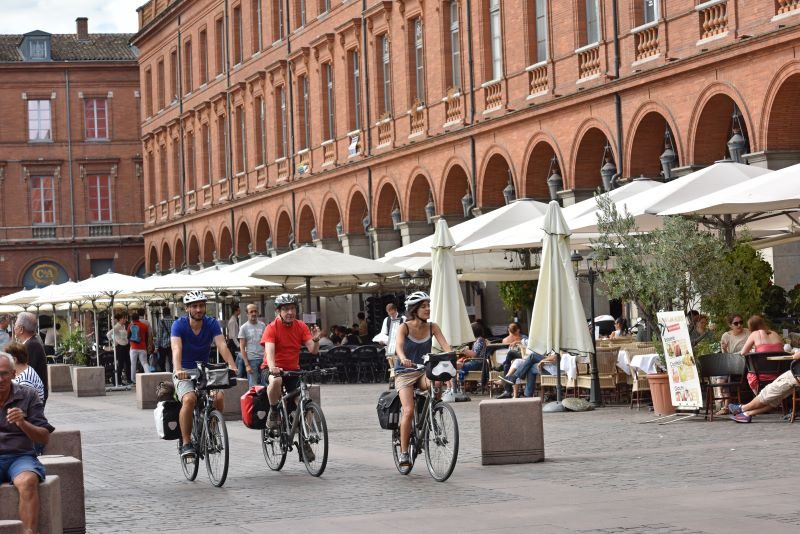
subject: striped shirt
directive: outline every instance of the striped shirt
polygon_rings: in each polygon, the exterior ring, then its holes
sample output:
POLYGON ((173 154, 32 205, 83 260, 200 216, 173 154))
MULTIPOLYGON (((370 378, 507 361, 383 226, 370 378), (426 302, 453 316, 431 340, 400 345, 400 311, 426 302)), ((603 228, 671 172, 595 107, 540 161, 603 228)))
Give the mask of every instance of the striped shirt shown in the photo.
POLYGON ((14 378, 13 382, 20 385, 24 385, 30 387, 35 390, 40 400, 44 401, 44 386, 39 376, 33 368, 28 365, 25 370, 14 378))

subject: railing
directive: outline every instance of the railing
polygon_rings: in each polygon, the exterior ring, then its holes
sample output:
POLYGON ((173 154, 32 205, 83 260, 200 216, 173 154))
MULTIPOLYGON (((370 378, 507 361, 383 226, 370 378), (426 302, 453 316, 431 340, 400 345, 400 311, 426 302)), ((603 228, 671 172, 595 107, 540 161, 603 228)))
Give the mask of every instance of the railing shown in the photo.
POLYGON ((329 140, 322 143, 323 161, 323 166, 333 164, 335 161, 335 144, 333 140, 329 140))
POLYGON ((163 220, 167 219, 169 210, 168 202, 165 200, 159 203, 159 208, 160 210, 159 217, 162 221, 163 220))
POLYGON ((287 180, 289 172, 288 171, 288 160, 284 157, 277 160, 276 159, 278 180, 287 180))
POLYGON ((392 121, 391 117, 382 120, 377 123, 378 137, 378 142, 377 146, 382 146, 390 144, 392 139, 392 133, 391 131, 392 121))
POLYGON ((229 196, 228 185, 228 178, 221 178, 215 185, 217 201, 221 201, 228 200, 229 196))
POLYGON ((591 48, 579 51, 578 53, 579 75, 579 79, 587 78, 600 74, 600 63, 599 46, 595 46, 591 48))
POLYGON ((268 181, 268 176, 266 166, 263 165, 256 168, 256 189, 262 189, 266 188, 268 181))
POLYGON ((701 40, 710 38, 727 32, 728 28, 728 23, 727 2, 723 1, 706 7, 699 10, 700 20, 700 26, 701 40))
POLYGON ((235 193, 237 196, 246 194, 248 185, 247 174, 246 172, 242 172, 235 176, 235 193))
POLYGON ((56 237, 56 228, 53 226, 43 226, 39 227, 32 227, 32 237, 35 239, 52 239, 56 237))
POLYGON ((776 15, 781 15, 789 13, 796 10, 800 9, 800 0, 776 0, 776 15))
POLYGON ((659 43, 658 26, 650 26, 634 33, 635 61, 640 61, 655 56, 659 54, 659 43))
POLYGON ((112 224, 94 224, 89 226, 89 237, 105 237, 114 235, 113 234, 112 224))
POLYGON ((194 190, 186 192, 186 211, 189 212, 196 210, 196 205, 197 197, 196 192, 194 190))
POLYGON ((500 81, 495 82, 484 85, 484 110, 487 111, 498 109, 502 107, 503 100, 502 97, 502 82, 500 81))
POLYGON ((147 207, 147 216, 148 222, 153 223, 155 222, 156 218, 156 210, 155 206, 151 205, 147 207))
POLYGON ((182 211, 181 200, 180 196, 174 196, 171 201, 172 209, 172 213, 174 217, 182 215, 182 211))
POLYGON ((295 157, 296 173, 299 176, 306 176, 311 173, 310 152, 308 149, 303 149, 298 152, 295 157))
POLYGON ((445 124, 449 124, 462 121, 463 119, 463 110, 461 93, 453 92, 446 97, 445 102, 445 124))
POLYGON ((202 203, 203 207, 208 207, 212 205, 213 199, 212 185, 208 184, 203 186, 201 190, 202 198, 202 203))
POLYGON ((547 64, 529 68, 529 95, 535 95, 547 92, 549 84, 547 64))
POLYGON ((410 130, 409 137, 417 135, 423 133, 425 128, 424 111, 426 109, 422 106, 417 107, 409 111, 410 119, 410 130))

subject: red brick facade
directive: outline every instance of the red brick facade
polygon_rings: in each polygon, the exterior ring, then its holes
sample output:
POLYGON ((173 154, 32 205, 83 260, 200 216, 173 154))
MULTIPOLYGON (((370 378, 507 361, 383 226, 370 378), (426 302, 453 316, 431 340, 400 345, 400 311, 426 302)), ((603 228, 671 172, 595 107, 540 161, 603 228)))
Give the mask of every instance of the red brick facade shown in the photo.
POLYGON ((791 117, 800 102, 800 63, 795 58, 800 40, 800 5, 790 0, 729 1, 656 0, 654 13, 642 0, 598 1, 595 19, 585 0, 452 0, 365 1, 349 1, 153 0, 139 9, 140 29, 133 42, 140 48, 145 181, 145 242, 148 271, 204 261, 265 250, 267 239, 276 251, 315 239, 323 246, 376 255, 433 230, 426 222, 425 206, 431 199, 437 215, 457 220, 463 217, 462 198, 470 191, 478 211, 500 206, 510 178, 517 196, 549 199, 547 178, 557 170, 564 179, 559 197, 569 204, 600 186, 605 145, 621 178, 660 175, 667 127, 677 154, 674 175, 727 157, 735 107, 747 142, 745 160, 775 168, 800 160, 800 125, 791 117), (399 209, 401 223, 395 230, 390 213, 399 209), (332 75, 332 111, 329 104, 328 64, 332 75), (460 80, 452 60, 460 57, 460 80), (382 52, 388 35, 388 57, 382 52))
POLYGON ((139 81, 135 53, 128 44, 129 35, 94 34, 56 35, 34 32, 24 36, 0 35, 0 109, 3 115, 0 124, 0 294, 14 292, 23 286, 42 285, 67 278, 77 280, 110 268, 126 274, 135 274, 144 264, 142 245, 142 201, 143 179, 139 125, 139 81), (30 59, 29 40, 41 38, 42 59, 30 59))

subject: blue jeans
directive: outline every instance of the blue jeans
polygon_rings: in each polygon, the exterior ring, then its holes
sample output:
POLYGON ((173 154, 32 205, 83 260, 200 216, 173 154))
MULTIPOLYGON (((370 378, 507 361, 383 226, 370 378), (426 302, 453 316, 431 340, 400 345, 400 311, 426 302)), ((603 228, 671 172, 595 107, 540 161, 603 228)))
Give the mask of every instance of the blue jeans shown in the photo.
MULTIPOLYGON (((513 382, 520 377, 526 377, 525 393, 524 394, 525 397, 533 397, 535 392, 536 380, 536 375, 540 372, 536 364, 543 359, 543 356, 533 352, 528 356, 525 360, 515 371, 506 377, 513 382)), ((511 395, 512 389, 512 384, 505 384, 505 390, 511 395)), ((549 373, 543 370, 545 374, 549 373)))
POLYGON ((258 358, 256 359, 248 359, 251 368, 253 372, 247 374, 249 388, 256 385, 261 385, 261 371, 260 366, 263 360, 258 358))
POLYGON ((463 384, 465 376, 467 372, 481 369, 483 365, 483 360, 471 360, 464 363, 463 367, 458 371, 458 376, 459 382, 463 384))
POLYGON ((246 368, 244 361, 240 352, 236 352, 234 355, 236 363, 237 369, 237 378, 243 378, 247 377, 246 368))

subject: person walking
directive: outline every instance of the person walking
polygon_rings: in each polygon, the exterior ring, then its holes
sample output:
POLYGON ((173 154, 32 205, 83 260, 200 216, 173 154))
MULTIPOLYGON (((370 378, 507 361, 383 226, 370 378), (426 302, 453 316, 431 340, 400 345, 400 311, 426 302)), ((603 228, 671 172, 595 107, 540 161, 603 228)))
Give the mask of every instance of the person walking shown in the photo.
POLYGON ((116 322, 107 334, 108 341, 116 355, 116 363, 117 383, 127 385, 130 374, 131 363, 130 358, 130 350, 127 327, 126 326, 126 317, 122 314, 116 314, 114 318, 116 322))
POLYGON ((6 314, 0 314, 0 351, 11 341, 11 337, 8 331, 10 320, 10 316, 6 314))
POLYGON ((237 377, 242 378, 246 377, 246 369, 245 360, 240 348, 238 337, 240 326, 240 307, 236 303, 232 314, 227 323, 226 333, 227 339, 227 345, 229 350, 236 360, 237 368, 237 377))
POLYGON ((131 321, 127 329, 130 346, 131 381, 135 386, 136 370, 137 360, 141 365, 144 373, 151 373, 148 360, 148 351, 152 346, 152 336, 149 325, 140 319, 138 312, 134 311, 131 315, 131 321))
POLYGON ((156 334, 154 342, 158 353, 158 364, 161 371, 172 372, 172 354, 170 336, 171 328, 174 321, 171 317, 170 308, 165 306, 162 309, 161 317, 157 323, 156 334))
POLYGON ((239 346, 242 352, 241 357, 245 365, 248 379, 248 385, 251 387, 260 383, 260 366, 264 359, 264 354, 265 350, 260 342, 266 327, 265 323, 259 320, 257 306, 251 303, 246 306, 248 320, 240 327, 238 335, 239 346))

